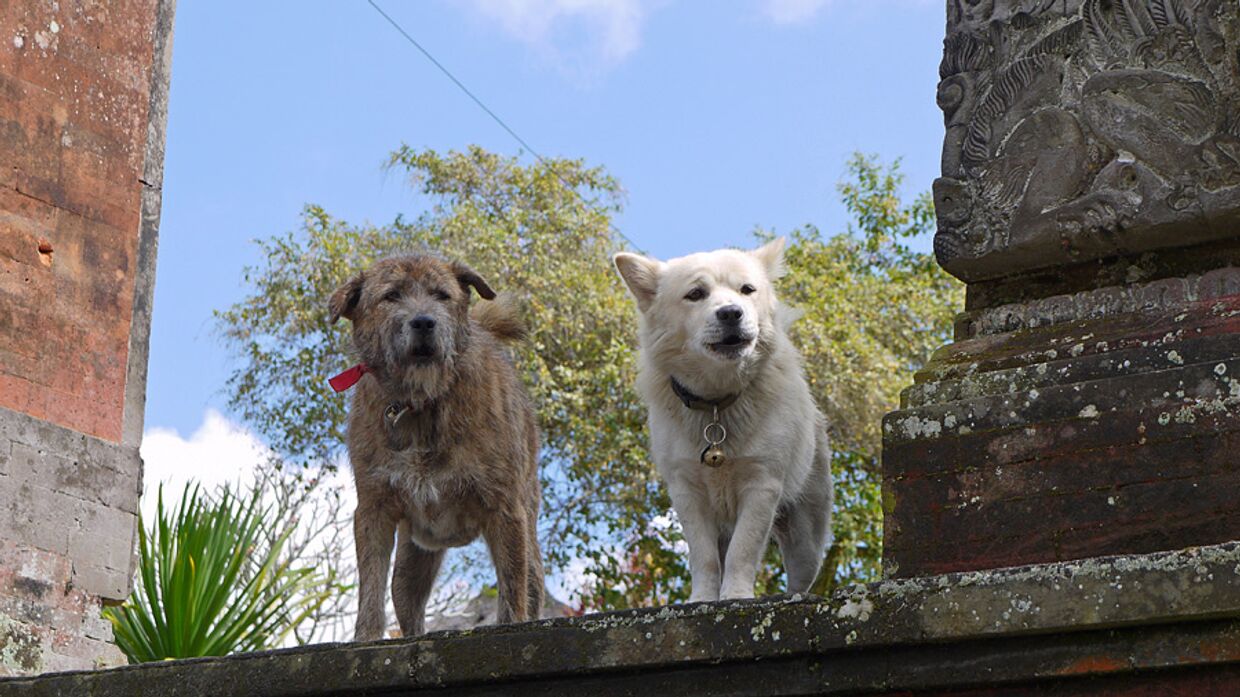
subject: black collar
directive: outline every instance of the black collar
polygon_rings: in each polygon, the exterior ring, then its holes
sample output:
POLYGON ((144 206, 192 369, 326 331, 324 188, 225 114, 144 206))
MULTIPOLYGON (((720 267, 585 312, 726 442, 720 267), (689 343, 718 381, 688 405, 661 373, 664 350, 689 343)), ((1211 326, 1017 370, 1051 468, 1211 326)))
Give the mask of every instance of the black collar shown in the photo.
POLYGON ((674 377, 670 377, 670 384, 673 392, 687 408, 694 410, 708 411, 725 409, 733 404, 739 397, 738 393, 729 394, 717 399, 707 399, 692 392, 674 377))

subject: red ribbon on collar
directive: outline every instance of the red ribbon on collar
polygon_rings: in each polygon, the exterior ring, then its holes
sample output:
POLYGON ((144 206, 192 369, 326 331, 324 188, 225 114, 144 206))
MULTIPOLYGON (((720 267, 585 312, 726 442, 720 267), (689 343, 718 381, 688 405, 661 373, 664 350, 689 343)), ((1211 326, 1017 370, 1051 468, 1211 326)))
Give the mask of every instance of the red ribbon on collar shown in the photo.
POLYGON ((354 386, 361 378, 365 374, 372 371, 365 363, 360 363, 333 377, 329 378, 329 383, 333 390, 338 393, 342 392, 354 386))

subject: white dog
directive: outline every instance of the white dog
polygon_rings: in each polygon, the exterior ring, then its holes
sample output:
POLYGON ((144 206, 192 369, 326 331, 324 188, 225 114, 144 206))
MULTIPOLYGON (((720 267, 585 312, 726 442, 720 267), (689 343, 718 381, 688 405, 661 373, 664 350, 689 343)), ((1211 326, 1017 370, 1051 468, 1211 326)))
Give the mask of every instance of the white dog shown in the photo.
POLYGON ((634 254, 616 254, 615 263, 640 309, 640 370, 638 388, 646 403, 654 461, 667 484, 689 548, 692 589, 690 602, 753 597, 756 574, 773 531, 782 552, 790 592, 807 592, 818 573, 829 537, 833 490, 825 419, 815 405, 800 365, 800 355, 785 333, 794 314, 779 303, 772 283, 783 274, 783 238, 752 251, 722 250, 662 262, 634 254))

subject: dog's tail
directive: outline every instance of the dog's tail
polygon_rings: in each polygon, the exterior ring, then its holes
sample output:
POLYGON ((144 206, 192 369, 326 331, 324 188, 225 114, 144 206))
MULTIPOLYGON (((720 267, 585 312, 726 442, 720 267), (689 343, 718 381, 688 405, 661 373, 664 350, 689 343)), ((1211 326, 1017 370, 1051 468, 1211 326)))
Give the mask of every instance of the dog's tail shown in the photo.
POLYGON ((501 293, 494 300, 475 302, 470 311, 470 317, 502 342, 516 343, 525 339, 527 335, 527 328, 520 316, 520 308, 517 299, 510 293, 501 293))

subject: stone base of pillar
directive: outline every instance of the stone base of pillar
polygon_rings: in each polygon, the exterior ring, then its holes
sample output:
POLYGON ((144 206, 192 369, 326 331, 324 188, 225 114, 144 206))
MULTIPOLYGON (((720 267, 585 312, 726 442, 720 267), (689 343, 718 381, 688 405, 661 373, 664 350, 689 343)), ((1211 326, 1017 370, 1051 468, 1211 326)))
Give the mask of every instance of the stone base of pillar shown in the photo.
MULTIPOLYGON (((1053 277, 1064 292, 1039 299, 1004 303, 1004 285, 970 287, 970 305, 990 304, 962 315, 957 342, 940 349, 903 396, 902 408, 884 420, 884 567, 889 577, 909 577, 1123 554, 1149 553, 1240 539, 1240 277, 1240 265, 1229 265, 1230 252, 1213 256, 1224 265, 1204 273, 1158 277, 1177 268, 1177 261, 1157 265, 1119 262, 1053 277), (1125 276, 1155 279, 1083 289, 1079 286, 1125 276)), ((1028 291, 1039 287, 1027 279, 1007 286, 1028 291)))

